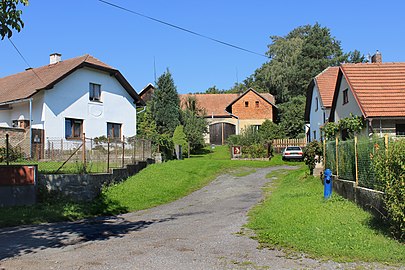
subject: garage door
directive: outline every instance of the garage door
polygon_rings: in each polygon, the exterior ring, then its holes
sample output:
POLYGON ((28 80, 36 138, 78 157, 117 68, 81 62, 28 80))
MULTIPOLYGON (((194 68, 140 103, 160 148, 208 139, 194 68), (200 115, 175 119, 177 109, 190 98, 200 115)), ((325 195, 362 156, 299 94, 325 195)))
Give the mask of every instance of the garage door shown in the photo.
POLYGON ((227 123, 217 123, 210 126, 209 130, 210 134, 210 144, 219 145, 221 145, 225 143, 227 138, 231 135, 235 134, 236 129, 235 125, 227 123))

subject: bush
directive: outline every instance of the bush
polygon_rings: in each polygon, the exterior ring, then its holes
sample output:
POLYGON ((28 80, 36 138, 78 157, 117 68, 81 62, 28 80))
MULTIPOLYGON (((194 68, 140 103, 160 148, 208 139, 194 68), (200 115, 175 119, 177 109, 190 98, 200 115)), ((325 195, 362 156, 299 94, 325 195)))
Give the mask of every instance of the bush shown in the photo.
POLYGON ((405 140, 399 140, 389 144, 388 151, 376 144, 375 145, 375 155, 372 157, 373 161, 373 165, 377 179, 382 187, 384 194, 383 198, 387 212, 387 217, 392 235, 401 241, 405 241, 405 154, 405 140))
POLYGON ((316 141, 313 141, 307 145, 304 149, 304 157, 305 163, 308 167, 310 171, 310 175, 313 175, 313 171, 315 167, 316 163, 316 156, 321 156, 322 154, 322 145, 320 142, 316 141))
MULTIPOLYGON (((23 159, 23 153, 16 148, 10 147, 9 146, 8 155, 8 161, 11 162, 15 162, 20 160, 23 159)), ((0 162, 6 162, 7 160, 7 151, 6 147, 0 147, 0 162)))

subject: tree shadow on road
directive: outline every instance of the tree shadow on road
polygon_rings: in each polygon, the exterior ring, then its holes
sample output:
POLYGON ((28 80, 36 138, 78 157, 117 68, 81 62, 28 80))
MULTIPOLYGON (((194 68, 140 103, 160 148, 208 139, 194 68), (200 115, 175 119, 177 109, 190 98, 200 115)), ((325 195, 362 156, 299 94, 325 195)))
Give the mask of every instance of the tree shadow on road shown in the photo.
POLYGON ((114 238, 119 238, 131 232, 142 230, 156 223, 165 222, 176 218, 174 217, 159 219, 131 222, 119 217, 100 217, 81 221, 37 225, 35 226, 26 226, 0 229, 0 260, 11 257, 36 252, 40 250, 51 248, 59 248, 91 241, 102 241, 114 238))

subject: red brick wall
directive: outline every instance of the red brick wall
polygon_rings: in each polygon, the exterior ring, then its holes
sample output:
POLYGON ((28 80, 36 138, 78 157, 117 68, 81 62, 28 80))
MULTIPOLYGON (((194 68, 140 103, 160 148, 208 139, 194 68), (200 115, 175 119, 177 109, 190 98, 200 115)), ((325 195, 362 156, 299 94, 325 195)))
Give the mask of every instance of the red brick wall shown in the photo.
POLYGON ((237 116, 241 119, 269 119, 273 120, 273 106, 266 101, 262 98, 252 91, 248 92, 245 95, 232 105, 232 113, 237 116), (247 101, 247 107, 245 106, 247 101))

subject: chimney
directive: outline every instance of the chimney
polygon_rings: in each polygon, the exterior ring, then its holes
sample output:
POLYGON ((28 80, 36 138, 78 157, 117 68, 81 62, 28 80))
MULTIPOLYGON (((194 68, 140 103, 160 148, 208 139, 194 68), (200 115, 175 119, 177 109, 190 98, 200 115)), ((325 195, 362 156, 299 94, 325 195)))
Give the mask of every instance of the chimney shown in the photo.
POLYGON ((63 56, 59 53, 52 53, 54 54, 50 54, 50 64, 54 64, 60 62, 61 60, 61 56, 63 56))
POLYGON ((371 57, 371 63, 382 63, 382 57, 381 53, 377 50, 375 54, 371 57))

